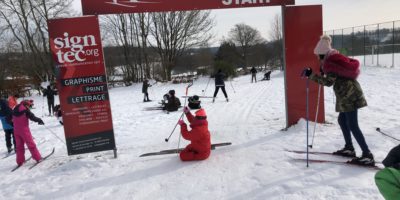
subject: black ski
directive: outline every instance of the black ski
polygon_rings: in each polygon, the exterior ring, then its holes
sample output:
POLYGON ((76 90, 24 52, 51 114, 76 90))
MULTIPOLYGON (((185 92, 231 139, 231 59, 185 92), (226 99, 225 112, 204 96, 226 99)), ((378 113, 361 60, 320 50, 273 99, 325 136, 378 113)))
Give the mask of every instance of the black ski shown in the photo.
MULTIPOLYGON (((139 156, 140 157, 153 156, 158 155, 173 154, 181 152, 184 148, 180 148, 178 149, 174 149, 162 150, 158 152, 156 152, 146 153, 139 156)), ((216 147, 227 146, 232 144, 231 142, 228 142, 224 143, 220 143, 212 144, 211 146, 211 150, 215 150, 216 147)))
POLYGON ((376 128, 376 132, 377 131, 385 136, 393 139, 397 141, 400 141, 400 140, 380 130, 382 129, 378 128, 380 127, 376 128))
POLYGON ((11 156, 16 154, 14 151, 10 153, 8 153, 3 157, 1 158, 4 159, 5 159, 11 156))
MULTIPOLYGON (((329 155, 341 157, 347 158, 351 158, 353 157, 348 157, 340 155, 337 155, 330 152, 322 152, 314 151, 310 151, 307 153, 314 155, 329 155)), ((301 150, 285 150, 285 151, 298 154, 305 154, 308 152, 301 150)))
MULTIPOLYGON (((11 172, 13 172, 21 167, 23 165, 18 165, 12 169, 11 172)), ((26 159, 24 163, 28 162, 31 158, 30 156, 28 159, 26 159)))
POLYGON ((51 152, 52 153, 50 153, 41 159, 40 162, 36 162, 35 164, 28 168, 30 169, 34 168, 36 166, 40 163, 41 163, 52 155, 54 154, 55 150, 55 148, 53 148, 51 152))
MULTIPOLYGON (((358 167, 371 169, 378 170, 384 169, 380 167, 375 165, 375 166, 360 165, 352 163, 351 163, 348 161, 338 161, 328 160, 312 159, 308 159, 308 162, 315 163, 331 163, 341 165, 353 166, 358 167)), ((294 158, 292 159, 296 161, 307 162, 307 159, 299 158, 294 158)))
MULTIPOLYGON (((200 98, 215 98, 212 96, 197 96, 200 98)), ((180 96, 183 98, 189 98, 194 96, 180 96)))

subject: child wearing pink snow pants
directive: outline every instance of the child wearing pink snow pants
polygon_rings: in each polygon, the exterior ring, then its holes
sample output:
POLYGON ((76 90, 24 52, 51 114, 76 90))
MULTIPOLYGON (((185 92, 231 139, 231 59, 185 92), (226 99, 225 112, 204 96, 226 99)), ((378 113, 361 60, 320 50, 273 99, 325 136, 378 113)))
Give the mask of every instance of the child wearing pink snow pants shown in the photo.
POLYGON ((38 125, 44 125, 42 119, 36 117, 30 110, 33 104, 33 100, 24 100, 14 108, 13 112, 14 134, 16 142, 16 159, 17 165, 22 165, 25 161, 25 151, 24 144, 26 144, 32 156, 32 158, 38 162, 41 160, 41 156, 32 137, 29 126, 29 119, 40 124, 38 125))

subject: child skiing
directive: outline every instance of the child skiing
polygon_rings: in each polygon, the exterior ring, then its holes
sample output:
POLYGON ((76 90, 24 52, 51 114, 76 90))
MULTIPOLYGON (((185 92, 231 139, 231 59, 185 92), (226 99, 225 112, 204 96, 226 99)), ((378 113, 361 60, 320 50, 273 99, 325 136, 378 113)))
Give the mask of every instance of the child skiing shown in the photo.
POLYGON ((349 162, 356 164, 363 165, 375 165, 373 154, 370 151, 358 124, 358 109, 367 106, 367 103, 365 99, 360 85, 356 79, 360 72, 359 69, 359 63, 357 60, 349 58, 341 54, 336 50, 331 48, 331 38, 326 35, 322 35, 314 50, 314 54, 318 56, 321 66, 321 71, 326 75, 317 75, 312 73, 312 68, 307 68, 302 72, 305 76, 319 84, 327 86, 333 86, 336 97, 336 111, 339 112, 338 121, 344 137, 346 147, 333 153, 334 154, 349 157, 355 157, 356 155, 352 142, 351 134, 355 138, 362 150, 362 156, 354 158, 349 162))
POLYGON ((40 162, 41 158, 42 158, 40 154, 32 137, 29 126, 29 120, 36 122, 40 125, 44 125, 42 119, 36 117, 30 110, 33 105, 33 100, 24 100, 14 108, 13 113, 13 117, 14 129, 16 144, 16 161, 18 166, 21 166, 25 161, 25 151, 24 144, 26 144, 32 156, 35 161, 40 162))
POLYGON ((151 85, 150 85, 148 80, 146 78, 143 82, 142 89, 142 93, 144 93, 144 98, 143 102, 149 102, 150 100, 148 94, 148 87, 151 87, 151 85))
POLYGON ((204 160, 208 158, 211 150, 211 146, 210 133, 208 129, 208 125, 206 113, 204 109, 200 109, 195 112, 195 116, 192 115, 188 107, 184 107, 184 111, 192 129, 191 131, 188 131, 186 123, 182 119, 177 122, 181 127, 181 133, 184 139, 191 141, 191 143, 187 146, 186 146, 184 150, 180 152, 180 159, 183 161, 204 160))
POLYGON ((379 190, 386 200, 396 200, 400 198, 400 145, 398 145, 390 151, 386 158, 382 162, 386 168, 381 170, 375 174, 375 182, 379 190))
POLYGON ((13 144, 14 146, 14 151, 15 149, 15 140, 13 128, 12 119, 12 111, 9 106, 7 102, 7 100, 1 99, 0 102, 0 117, 5 134, 5 135, 7 150, 8 153, 11 153, 13 149, 12 146, 13 144))

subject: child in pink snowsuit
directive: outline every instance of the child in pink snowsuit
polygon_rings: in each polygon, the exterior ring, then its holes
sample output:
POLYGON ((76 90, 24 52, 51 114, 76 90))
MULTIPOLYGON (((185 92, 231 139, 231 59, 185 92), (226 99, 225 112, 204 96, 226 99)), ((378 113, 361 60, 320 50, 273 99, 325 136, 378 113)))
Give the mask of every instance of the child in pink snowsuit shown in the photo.
POLYGON ((13 113, 14 135, 16 142, 16 161, 18 166, 22 165, 25 161, 25 151, 24 144, 26 144, 32 156, 32 158, 38 162, 42 159, 41 154, 40 154, 32 137, 29 126, 29 119, 35 122, 39 123, 39 125, 44 125, 42 119, 36 117, 30 110, 33 105, 33 100, 24 100, 14 108, 13 113))

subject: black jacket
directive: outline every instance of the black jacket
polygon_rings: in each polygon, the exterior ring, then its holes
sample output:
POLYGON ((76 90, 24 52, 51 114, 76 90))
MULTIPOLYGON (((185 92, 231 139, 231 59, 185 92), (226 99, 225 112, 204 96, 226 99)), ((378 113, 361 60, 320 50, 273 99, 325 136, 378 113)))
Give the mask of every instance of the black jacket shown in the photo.
POLYGON ((399 169, 400 169, 400 145, 394 147, 389 153, 385 159, 384 159, 382 163, 383 163, 385 167, 393 167, 399 169))
POLYGON ((253 74, 256 74, 257 72, 257 71, 254 67, 249 71, 253 74))
POLYGON ((48 100, 54 100, 54 96, 57 95, 57 91, 56 90, 52 90, 50 87, 46 87, 48 88, 44 90, 43 95, 47 97, 48 100))
POLYGON ((177 111, 181 105, 180 100, 174 96, 168 96, 167 99, 167 101, 164 106, 164 110, 171 111, 169 112, 173 111, 177 111))
POLYGON ((221 72, 218 72, 215 76, 215 86, 225 86, 224 82, 225 74, 221 72))
POLYGON ((150 88, 150 85, 148 81, 146 80, 147 81, 143 81, 142 89, 142 93, 147 93, 148 89, 149 86, 150 88))

